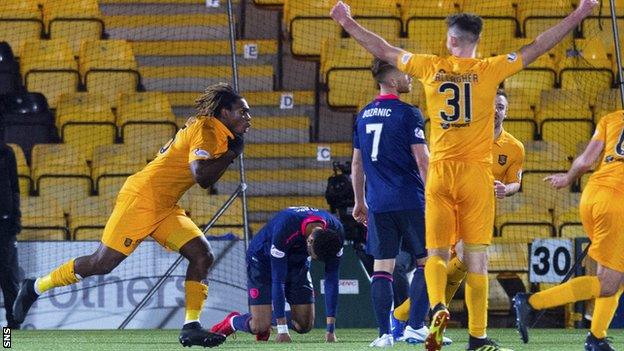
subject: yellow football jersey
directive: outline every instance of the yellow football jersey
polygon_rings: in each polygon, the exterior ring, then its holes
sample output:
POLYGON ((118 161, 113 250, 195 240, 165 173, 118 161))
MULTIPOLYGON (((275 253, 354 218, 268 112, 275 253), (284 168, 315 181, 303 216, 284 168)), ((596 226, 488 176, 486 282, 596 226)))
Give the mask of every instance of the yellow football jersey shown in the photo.
POLYGON ((523 163, 525 154, 524 145, 509 133, 503 130, 500 136, 494 140, 492 151, 493 164, 492 168, 493 174, 495 179, 505 184, 516 183, 520 183, 521 181, 523 163))
POLYGON ((494 116, 494 104, 496 93, 500 83, 523 68, 522 60, 519 54, 512 53, 484 59, 449 57, 406 53, 398 58, 397 67, 421 81, 425 90, 427 110, 431 123, 430 141, 431 149, 431 161, 446 160, 473 161, 491 163, 491 151, 493 142, 494 116))
POLYGON ((597 185, 609 187, 623 192, 624 186, 624 110, 619 110, 601 118, 597 126, 592 140, 599 140, 605 143, 602 159, 598 168, 590 178, 588 185, 597 185))
POLYGON ((154 206, 154 210, 164 210, 173 208, 183 194, 195 183, 190 168, 189 163, 196 160, 220 158, 228 149, 228 138, 234 138, 233 134, 217 118, 211 117, 190 118, 185 127, 179 130, 174 137, 165 144, 159 151, 156 158, 141 170, 127 179, 120 193, 132 194, 148 200, 154 206))

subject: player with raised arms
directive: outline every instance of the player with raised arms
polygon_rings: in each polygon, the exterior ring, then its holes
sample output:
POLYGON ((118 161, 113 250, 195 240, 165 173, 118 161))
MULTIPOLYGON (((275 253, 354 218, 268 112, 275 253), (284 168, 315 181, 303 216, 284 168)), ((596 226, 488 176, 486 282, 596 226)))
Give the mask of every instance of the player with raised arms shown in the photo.
MULTIPOLYGON (((494 191, 497 199, 503 199, 516 193, 520 190, 522 174, 522 170, 525 153, 523 144, 508 132, 503 129, 503 122, 507 115, 508 103, 508 99, 506 93, 500 88, 497 93, 495 104, 494 141, 492 152, 493 162, 492 169, 495 181, 494 186, 494 191)), ((460 240, 455 246, 456 255, 449 261, 447 269, 447 283, 445 295, 445 300, 447 305, 450 303, 462 282, 465 278, 468 270, 464 262, 463 255, 463 244, 460 240)), ((409 318, 410 300, 408 299, 401 305, 394 310, 394 317, 400 321, 405 321, 409 318)))
POLYGON ((591 140, 582 154, 575 160, 567 173, 555 174, 544 178, 556 189, 567 188, 587 171, 602 157, 596 170, 583 190, 579 206, 581 220, 585 231, 591 241, 588 255, 598 263, 597 276, 584 276, 574 278, 565 283, 534 294, 520 293, 514 299, 514 306, 517 316, 517 327, 524 343, 528 342, 528 327, 530 317, 533 311, 549 308, 585 300, 596 299, 590 329, 585 342, 585 351, 615 351, 607 337, 607 330, 614 316, 621 295, 624 289, 624 225, 622 221, 624 214, 624 109, 602 117, 591 140))
POLYGON ((424 342, 428 332, 424 322, 429 308, 424 273, 424 263, 426 259, 424 211, 424 188, 429 158, 429 153, 424 134, 424 119, 417 108, 400 100, 399 94, 411 92, 412 79, 393 65, 376 58, 372 65, 372 74, 380 89, 379 95, 360 111, 355 122, 353 140, 352 174, 355 199, 353 215, 357 221, 367 225, 368 231, 366 250, 374 259, 371 287, 372 303, 379 329, 379 336, 369 346, 384 347, 393 345, 394 339, 391 332, 389 316, 393 301, 392 279, 397 256, 402 249, 417 260, 418 266, 415 271, 409 289, 409 296, 416 302, 410 310, 408 325, 402 338, 424 342))
POLYGON ((410 53, 392 45, 374 33, 361 26, 351 15, 349 6, 339 0, 329 14, 352 37, 374 56, 391 63, 423 82, 426 95, 428 114, 431 119, 431 156, 426 191, 426 240, 429 256, 425 268, 428 292, 433 314, 429 335, 425 343, 426 350, 441 350, 445 329, 450 315, 445 305, 446 274, 451 245, 457 240, 464 241, 464 257, 468 270, 466 281, 466 303, 468 308, 469 336, 468 350, 504 350, 487 336, 488 269, 487 247, 491 242, 495 208, 495 200, 492 188, 494 181, 491 168, 494 121, 494 101, 498 87, 505 79, 526 67, 557 44, 589 15, 597 4, 598 0, 582 0, 573 12, 556 25, 542 33, 532 42, 514 53, 481 59, 476 59, 476 50, 484 22, 478 15, 463 13, 448 16, 447 47, 451 55, 447 57, 410 53))
POLYGON ((343 251, 344 229, 339 220, 327 211, 308 207, 290 207, 279 212, 256 234, 250 243, 247 252, 248 299, 251 313, 230 312, 222 321, 211 328, 212 332, 227 335, 240 331, 255 334, 258 341, 265 341, 269 338, 273 316, 276 320, 277 328, 276 342, 291 342, 289 328, 301 334, 309 332, 313 327, 315 318, 314 299, 314 291, 310 274, 311 258, 324 262, 325 271, 326 332, 325 342, 337 342, 335 334, 335 319, 337 308, 340 259, 343 251), (285 301, 290 304, 290 316, 285 312, 285 301))
POLYGON ((243 151, 243 136, 251 126, 247 101, 224 82, 208 87, 196 103, 197 115, 189 119, 184 127, 160 149, 155 159, 141 170, 128 178, 119 193, 112 213, 105 227, 100 246, 92 254, 71 259, 44 276, 35 279, 26 279, 22 284, 14 306, 16 320, 23 322, 28 310, 40 295, 53 288, 70 285, 90 276, 108 274, 136 249, 141 242, 149 236, 164 247, 178 252, 189 261, 185 283, 186 317, 178 340, 185 346, 198 345, 206 347, 217 346, 225 341, 225 336, 207 331, 200 325, 200 315, 208 293, 207 276, 214 259, 211 247, 201 231, 177 204, 182 195, 197 182, 202 188, 208 188, 215 184, 235 158, 243 151))

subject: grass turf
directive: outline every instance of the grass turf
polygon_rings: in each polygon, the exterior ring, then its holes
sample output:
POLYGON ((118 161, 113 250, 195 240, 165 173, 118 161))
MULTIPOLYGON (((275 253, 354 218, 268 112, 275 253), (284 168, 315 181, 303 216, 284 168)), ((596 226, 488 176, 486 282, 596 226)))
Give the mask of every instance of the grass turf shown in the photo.
MULTIPOLYGON (((44 330, 23 330, 12 332, 12 348, 16 350, 60 350, 64 351, 83 350, 119 350, 123 351, 144 350, 160 350, 183 349, 177 340, 178 330, 129 330, 125 331, 107 330, 72 331, 44 330)), ((235 338, 230 338, 218 349, 231 350, 359 350, 367 349, 369 344, 376 335, 376 331, 371 329, 349 329, 337 330, 339 342, 335 344, 324 344, 324 330, 317 329, 306 335, 292 335, 294 344, 259 343, 250 335, 238 333, 235 338)), ((586 330, 539 329, 531 330, 531 343, 522 345, 514 329, 492 329, 489 334, 503 346, 510 349, 533 351, 582 350, 586 330)), ((456 342, 452 345, 442 349, 445 351, 465 350, 466 330, 449 329, 446 334, 456 342)), ((609 333, 614 339, 614 346, 624 345, 624 331, 616 330, 609 333)), ((408 345, 404 343, 396 343, 394 349, 399 350, 424 350, 422 345, 408 345)))

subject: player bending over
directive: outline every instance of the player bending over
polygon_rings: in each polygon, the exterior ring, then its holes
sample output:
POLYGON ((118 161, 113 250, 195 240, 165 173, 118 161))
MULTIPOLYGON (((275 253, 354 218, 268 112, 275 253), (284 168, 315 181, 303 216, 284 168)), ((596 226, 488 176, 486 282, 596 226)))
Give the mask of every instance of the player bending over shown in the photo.
POLYGON ((495 199, 492 187, 494 180, 491 169, 491 150, 493 142, 494 116, 494 101, 498 87, 505 79, 523 69, 553 47, 590 15, 599 0, 581 0, 577 8, 558 24, 541 34, 530 44, 523 47, 516 53, 481 59, 476 59, 476 51, 483 25, 482 19, 476 15, 461 13, 448 16, 447 47, 451 55, 446 57, 410 53, 389 44, 382 38, 364 28, 352 18, 349 7, 340 0, 331 11, 331 16, 359 43, 374 56, 395 65, 403 71, 419 79, 424 85, 428 114, 431 120, 431 157, 426 189, 426 244, 429 256, 425 268, 428 293, 433 310, 430 333, 425 344, 428 351, 441 350, 443 335, 450 315, 445 304, 446 274, 451 245, 457 240, 464 241, 464 257, 468 270, 466 281, 466 300, 469 324, 469 350, 502 350, 487 335, 488 270, 487 249, 492 239, 492 228, 494 224, 495 199))
POLYGON ((22 323, 30 307, 41 294, 53 288, 70 285, 90 276, 108 274, 136 249, 139 244, 149 236, 166 248, 177 251, 189 261, 186 274, 185 289, 186 317, 178 340, 185 346, 196 345, 212 347, 225 342, 225 336, 204 330, 199 321, 203 306, 208 293, 207 276, 214 259, 211 247, 201 231, 177 204, 181 196, 197 182, 204 189, 215 184, 235 158, 242 152, 244 144, 242 136, 250 127, 249 106, 243 97, 239 95, 227 84, 221 83, 207 87, 203 95, 196 101, 197 115, 190 118, 182 129, 160 149, 155 159, 141 170, 127 179, 118 196, 112 213, 105 227, 101 243, 94 253, 69 260, 46 275, 35 279, 26 279, 22 284, 14 305, 15 319, 22 323))
POLYGON ((276 318, 277 328, 276 342, 291 342, 289 328, 301 334, 309 332, 313 327, 315 318, 314 299, 314 291, 310 275, 311 258, 324 262, 325 267, 326 323, 326 342, 335 342, 335 319, 338 297, 338 273, 344 238, 344 230, 339 220, 326 211, 308 207, 291 207, 278 212, 254 237, 251 241, 246 255, 250 312, 242 315, 238 312, 232 312, 226 316, 224 320, 211 328, 212 332, 230 336, 236 331, 242 331, 256 335, 256 340, 263 341, 269 340, 272 317, 276 318), (286 300, 291 305, 290 316, 285 311, 286 300))
POLYGON ((429 330, 424 323, 429 307, 423 268, 426 258, 424 216, 424 187, 430 155, 424 137, 424 121, 419 110, 413 106, 399 100, 399 94, 411 92, 411 78, 393 65, 376 58, 372 66, 372 74, 380 88, 380 95, 363 109, 358 115, 355 123, 353 141, 352 175, 355 200, 353 215, 356 220, 367 225, 368 233, 366 248, 368 254, 374 256, 374 271, 371 284, 372 303, 379 329, 379 336, 369 346, 378 347, 392 346, 394 341, 390 328, 389 315, 393 300, 392 278, 397 256, 401 248, 416 259, 419 267, 415 270, 408 294, 416 302, 410 310, 408 325, 402 338, 417 342, 424 342, 429 330))
MULTIPOLYGON (((497 199, 503 199, 508 196, 512 196, 519 191, 521 183, 522 169, 525 154, 523 144, 509 133, 503 129, 503 122, 507 115, 508 103, 507 96, 503 90, 498 90, 495 102, 494 141, 492 151, 492 156, 493 160, 492 169, 495 180, 494 185, 494 191, 497 199)), ((455 247, 456 255, 449 261, 447 269, 447 283, 445 293, 446 306, 450 303, 462 282, 465 279, 468 269, 463 260, 463 244, 460 240, 455 247)), ((394 310, 394 317, 401 321, 407 320, 410 307, 410 299, 394 310)))
POLYGON ((519 293, 514 299, 514 306, 517 316, 517 327, 523 342, 527 344, 529 319, 533 311, 549 308, 585 300, 596 299, 590 330, 585 341, 585 351, 614 351, 607 337, 607 331, 618 305, 619 298, 624 289, 624 225, 622 221, 624 214, 624 109, 604 116, 598 123, 595 133, 585 150, 575 161, 567 173, 551 175, 544 179, 557 189, 566 188, 588 171, 604 152, 598 167, 591 177, 582 194, 579 209, 582 224, 591 242, 588 255, 598 263, 597 276, 585 276, 574 278, 565 283, 535 294, 519 293))

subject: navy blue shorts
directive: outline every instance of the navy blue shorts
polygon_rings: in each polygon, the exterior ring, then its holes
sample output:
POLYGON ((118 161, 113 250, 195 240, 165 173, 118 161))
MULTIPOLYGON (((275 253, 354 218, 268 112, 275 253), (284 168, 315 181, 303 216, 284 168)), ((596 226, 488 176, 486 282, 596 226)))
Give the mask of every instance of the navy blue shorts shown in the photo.
POLYGON ((425 257, 427 254, 425 246, 425 222, 423 210, 405 210, 381 213, 375 213, 369 212, 368 217, 368 233, 366 247, 367 253, 377 259, 395 259, 401 249, 412 255, 417 259, 425 257))
MULTIPOLYGON (((270 263, 264 263, 252 257, 248 257, 247 261, 248 289, 248 299, 249 305, 272 305, 272 284, 270 263)), ((309 272, 309 263, 296 264, 298 265, 289 266, 287 276, 285 287, 285 293, 286 301, 291 305, 313 304, 315 300, 311 276, 309 272)))

